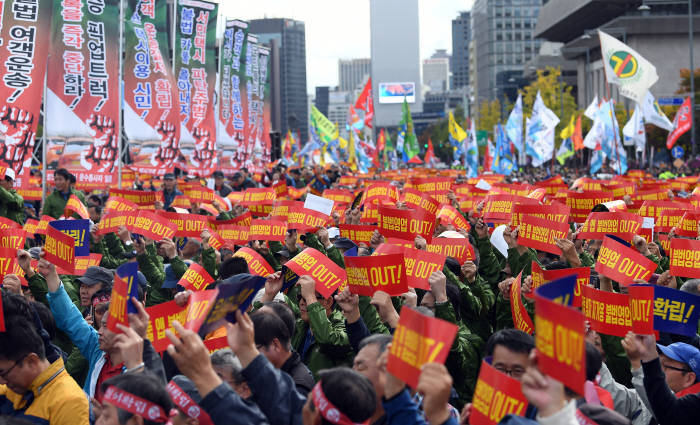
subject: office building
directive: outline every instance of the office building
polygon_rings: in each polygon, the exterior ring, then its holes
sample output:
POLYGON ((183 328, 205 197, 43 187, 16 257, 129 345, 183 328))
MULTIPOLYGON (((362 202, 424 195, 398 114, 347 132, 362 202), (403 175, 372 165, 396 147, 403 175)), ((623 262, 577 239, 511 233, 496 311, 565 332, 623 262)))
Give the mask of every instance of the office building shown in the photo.
POLYGON ((419 41, 419 25, 418 0, 370 0, 371 64, 371 72, 374 96, 375 122, 376 127, 392 127, 397 125, 401 117, 402 105, 405 97, 413 113, 422 112, 421 68, 419 41))
POLYGON ((279 130, 281 134, 286 134, 287 130, 299 131, 303 140, 308 140, 308 105, 306 76, 305 27, 304 22, 283 18, 250 20, 250 32, 258 36, 259 42, 279 45, 279 76, 280 128, 275 130, 279 130))
POLYGON ((318 110, 326 116, 328 115, 329 99, 329 93, 332 87, 326 86, 317 86, 315 89, 315 95, 314 104, 318 110))
POLYGON ((451 88, 455 89, 470 85, 469 84, 470 54, 471 28, 471 19, 470 12, 460 12, 459 16, 452 20, 452 52, 451 65, 452 79, 451 88))
POLYGON ((356 89, 360 86, 364 84, 370 75, 370 65, 371 61, 368 57, 367 59, 350 59, 348 60, 340 59, 338 64, 339 72, 339 90, 344 91, 351 91, 356 89))
POLYGON ((475 75, 476 89, 474 93, 476 105, 486 99, 503 98, 504 94, 512 101, 516 98, 518 88, 522 79, 525 63, 529 61, 539 52, 540 42, 533 35, 540 7, 544 0, 476 0, 471 11, 471 31, 474 47, 476 69, 472 71, 475 75))
POLYGON ((422 66, 423 74, 423 84, 425 89, 431 92, 443 92, 449 89, 450 74, 449 67, 449 58, 441 57, 435 58, 425 59, 422 66))

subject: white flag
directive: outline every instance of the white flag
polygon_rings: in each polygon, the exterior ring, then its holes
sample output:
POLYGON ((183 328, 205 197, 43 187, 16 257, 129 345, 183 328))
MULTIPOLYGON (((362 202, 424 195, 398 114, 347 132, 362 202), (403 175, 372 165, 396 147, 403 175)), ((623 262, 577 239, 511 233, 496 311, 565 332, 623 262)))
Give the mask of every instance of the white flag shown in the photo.
POLYGON ((638 103, 642 104, 648 90, 658 79, 656 68, 633 49, 611 36, 599 30, 598 33, 600 38, 603 61, 608 82, 618 86, 620 94, 634 100, 638 103))
POLYGON ((586 109, 584 112, 584 115, 591 120, 595 120, 596 119, 599 106, 599 103, 597 95, 596 95, 591 103, 586 109))
POLYGON ((642 105, 643 118, 646 123, 652 124, 660 128, 670 131, 673 129, 673 124, 665 115, 662 111, 651 93, 647 91, 644 101, 642 105))
POLYGON ((632 115, 623 129, 624 143, 625 146, 636 146, 636 151, 643 151, 646 141, 644 124, 641 111, 639 104, 636 104, 632 115))

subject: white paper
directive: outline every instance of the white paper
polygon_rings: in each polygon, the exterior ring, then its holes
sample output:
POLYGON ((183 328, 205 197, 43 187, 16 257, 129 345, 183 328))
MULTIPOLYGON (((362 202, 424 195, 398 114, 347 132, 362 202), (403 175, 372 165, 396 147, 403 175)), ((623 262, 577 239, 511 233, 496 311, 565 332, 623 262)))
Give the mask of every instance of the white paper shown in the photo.
POLYGON ((304 204, 304 208, 305 208, 320 212, 326 215, 330 216, 333 208, 334 202, 333 200, 328 199, 311 194, 307 194, 307 196, 304 204))
POLYGON ((652 217, 643 217, 642 229, 643 228, 651 228, 653 229, 655 225, 655 219, 652 217))
POLYGON ((508 257, 508 246, 503 236, 503 234, 507 226, 505 225, 501 225, 496 227, 491 236, 490 239, 491 244, 506 258, 508 257))
POLYGON ((491 189, 491 185, 489 183, 482 179, 480 179, 475 186, 476 188, 487 191, 491 189))

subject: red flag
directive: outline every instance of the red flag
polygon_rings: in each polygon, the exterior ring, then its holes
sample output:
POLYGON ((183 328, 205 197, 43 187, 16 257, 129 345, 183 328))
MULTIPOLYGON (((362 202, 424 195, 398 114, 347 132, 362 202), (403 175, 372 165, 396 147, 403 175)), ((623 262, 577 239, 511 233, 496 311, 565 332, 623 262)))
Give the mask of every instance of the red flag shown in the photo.
POLYGON ((368 98, 371 98, 371 86, 372 88, 371 78, 369 78, 366 84, 358 98, 354 106, 356 109, 365 110, 363 111, 368 112, 366 108, 368 98))
POLYGON ((493 161, 492 152, 490 151, 494 148, 492 148, 490 140, 488 140, 487 143, 485 150, 484 156, 483 171, 491 171, 491 165, 493 161))
POLYGON ((381 151, 381 150, 385 149, 385 145, 386 139, 384 131, 384 129, 382 128, 379 135, 377 142, 377 151, 381 151))
POLYGON ((428 164, 433 160, 435 159, 435 155, 432 141, 429 137, 428 143, 428 147, 425 154, 424 161, 427 165, 428 164))
POLYGON ((367 97, 366 105, 365 109, 366 111, 365 115, 364 120, 365 125, 369 128, 372 128, 372 121, 374 112, 373 103, 373 99, 371 95, 367 97))
POLYGON ((574 146, 575 151, 577 151, 584 148, 583 141, 581 122, 581 116, 579 115, 577 119, 573 135, 572 134, 572 139, 574 146))
POLYGON ((676 114, 673 123, 673 130, 668 134, 666 143, 667 149, 671 149, 679 137, 690 129, 692 125, 691 120, 690 101, 690 97, 687 97, 676 114))

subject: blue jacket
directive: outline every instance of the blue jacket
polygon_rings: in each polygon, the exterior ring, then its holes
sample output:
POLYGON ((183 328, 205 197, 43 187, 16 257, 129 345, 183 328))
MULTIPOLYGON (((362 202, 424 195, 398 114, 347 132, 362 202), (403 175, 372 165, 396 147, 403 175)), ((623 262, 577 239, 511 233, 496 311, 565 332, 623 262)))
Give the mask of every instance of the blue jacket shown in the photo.
POLYGON ((269 423, 258 407, 255 404, 247 403, 242 399, 225 382, 204 397, 198 405, 207 412, 215 425, 252 424, 267 425, 269 423))
MULTIPOLYGON (((386 417, 386 423, 389 425, 429 425, 419 410, 417 405, 413 402, 407 389, 405 389, 390 399, 384 399, 382 402, 386 417)), ((441 425, 458 425, 458 420, 451 416, 441 425)))

